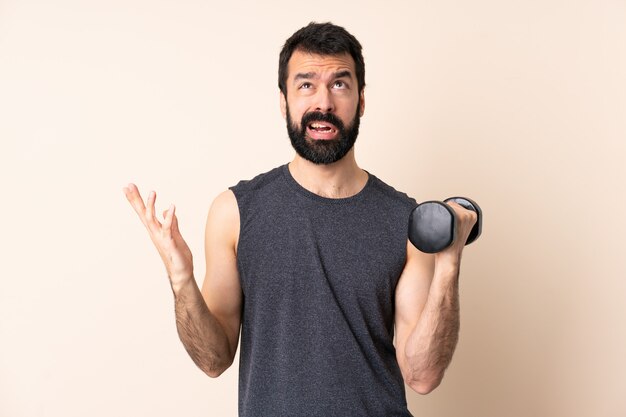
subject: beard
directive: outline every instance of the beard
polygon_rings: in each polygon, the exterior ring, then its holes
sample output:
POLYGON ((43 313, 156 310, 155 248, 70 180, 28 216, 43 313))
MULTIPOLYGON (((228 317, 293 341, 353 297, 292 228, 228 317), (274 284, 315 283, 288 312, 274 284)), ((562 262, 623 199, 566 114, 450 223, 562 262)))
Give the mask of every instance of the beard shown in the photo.
POLYGON ((346 128, 343 123, 338 117, 331 113, 323 113, 318 111, 305 113, 303 116, 299 126, 292 121, 290 114, 288 104, 286 110, 286 118, 287 130, 293 147, 299 156, 315 164, 323 165, 331 164, 340 160, 352 149, 358 135, 360 121, 359 106, 357 106, 357 111, 351 123, 346 128), (338 133, 337 138, 328 140, 314 140, 307 137, 307 125, 317 121, 331 123, 337 128, 338 133))

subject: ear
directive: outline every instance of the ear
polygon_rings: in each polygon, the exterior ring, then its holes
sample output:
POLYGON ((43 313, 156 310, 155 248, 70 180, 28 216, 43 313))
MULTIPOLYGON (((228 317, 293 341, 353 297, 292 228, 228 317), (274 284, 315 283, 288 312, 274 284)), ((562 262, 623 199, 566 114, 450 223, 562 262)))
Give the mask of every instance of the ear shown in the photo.
POLYGON ((280 104, 280 109, 283 119, 286 119, 286 107, 287 103, 286 102, 286 98, 282 91, 280 91, 280 98, 279 96, 280 104))
POLYGON ((365 103, 364 93, 364 89, 362 89, 360 93, 360 107, 359 112, 360 116, 362 116, 364 115, 365 103))

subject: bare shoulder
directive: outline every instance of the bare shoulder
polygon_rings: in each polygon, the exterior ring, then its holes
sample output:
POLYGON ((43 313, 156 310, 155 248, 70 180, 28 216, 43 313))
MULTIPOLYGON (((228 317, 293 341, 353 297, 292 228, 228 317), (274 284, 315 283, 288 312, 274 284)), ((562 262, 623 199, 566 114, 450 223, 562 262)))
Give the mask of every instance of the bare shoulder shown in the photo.
POLYGON ((225 240, 231 245, 236 248, 239 231, 239 211, 237 201, 233 192, 229 189, 222 192, 215 198, 209 210, 206 227, 206 239, 213 237, 218 238, 223 241, 225 240))
POLYGON ((238 207, 236 198, 232 190, 228 189, 220 193, 214 200, 211 206, 209 214, 213 213, 214 216, 232 218, 238 219, 239 214, 238 211, 238 207))
POLYGON ((205 251, 206 273, 202 291, 210 307, 228 300, 215 298, 215 294, 230 294, 232 299, 237 301, 239 289, 239 279, 237 267, 237 248, 239 232, 239 214, 236 199, 231 190, 226 190, 217 196, 210 207, 207 219, 205 233, 205 251))

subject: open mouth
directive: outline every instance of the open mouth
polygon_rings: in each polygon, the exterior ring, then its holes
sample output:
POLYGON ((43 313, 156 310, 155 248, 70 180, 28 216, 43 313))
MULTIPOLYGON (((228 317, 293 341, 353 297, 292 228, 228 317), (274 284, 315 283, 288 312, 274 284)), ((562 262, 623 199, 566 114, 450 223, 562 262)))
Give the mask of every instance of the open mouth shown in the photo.
POLYGON ((315 139, 326 140, 335 138, 337 134, 337 128, 333 124, 325 122, 316 121, 308 124, 307 126, 307 130, 311 138, 315 139))

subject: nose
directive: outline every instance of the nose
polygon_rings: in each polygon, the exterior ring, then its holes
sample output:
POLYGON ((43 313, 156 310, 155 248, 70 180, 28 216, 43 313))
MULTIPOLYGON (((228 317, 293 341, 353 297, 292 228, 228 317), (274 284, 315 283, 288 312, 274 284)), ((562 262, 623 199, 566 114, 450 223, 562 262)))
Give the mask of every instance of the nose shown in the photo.
POLYGON ((317 111, 324 112, 332 112, 335 110, 333 98, 331 92, 327 87, 317 89, 316 100, 315 106, 317 111))

